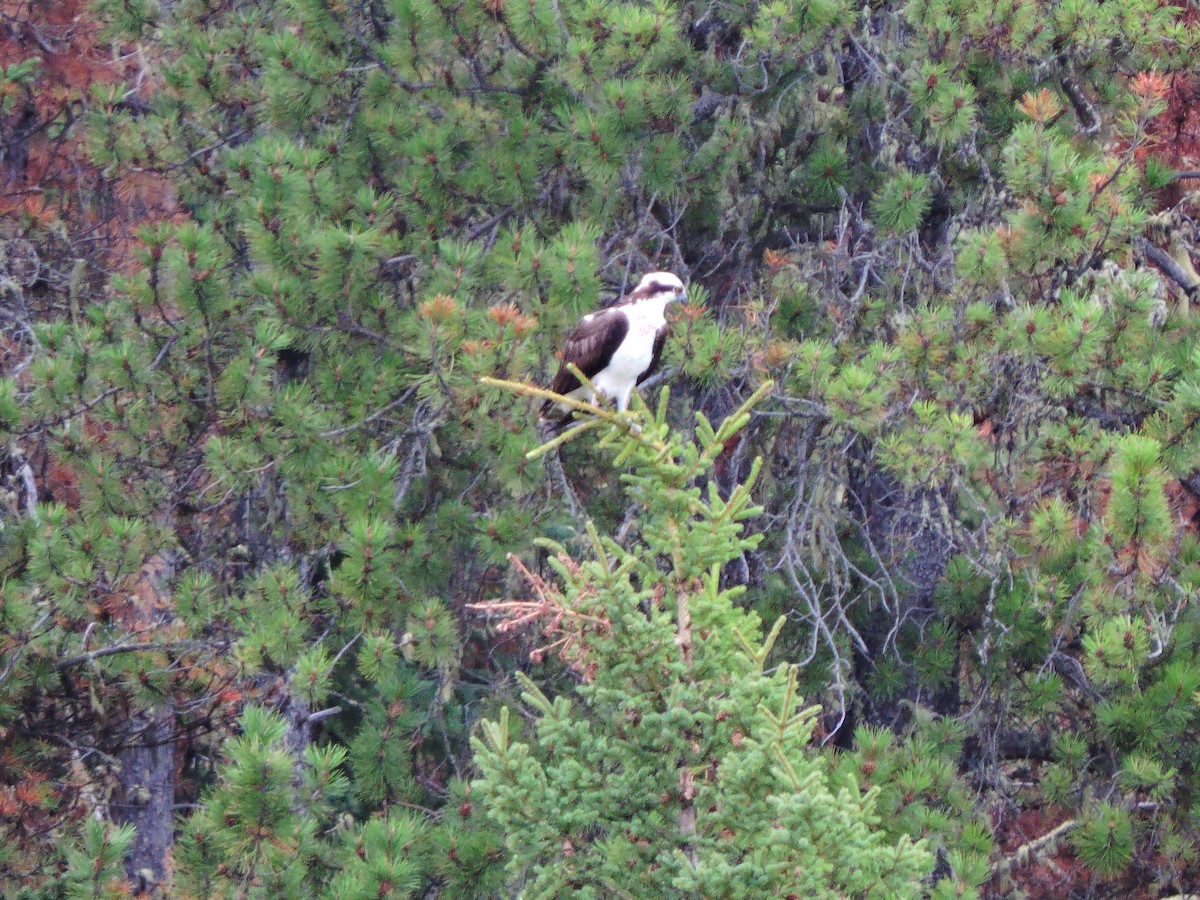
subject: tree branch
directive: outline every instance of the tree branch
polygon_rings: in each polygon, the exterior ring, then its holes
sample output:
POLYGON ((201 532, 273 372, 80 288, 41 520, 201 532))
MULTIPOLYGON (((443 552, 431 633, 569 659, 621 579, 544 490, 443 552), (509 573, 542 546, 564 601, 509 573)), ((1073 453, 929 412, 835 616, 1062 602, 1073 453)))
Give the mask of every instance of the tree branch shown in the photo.
POLYGON ((101 658, 119 654, 143 651, 179 651, 184 652, 204 649, 223 650, 228 649, 229 641, 219 641, 214 643, 195 641, 183 642, 149 642, 111 646, 63 660, 56 664, 56 669, 60 671, 79 665, 93 662, 101 658))
POLYGON ((1141 237, 1134 237, 1134 248, 1140 250, 1146 258, 1152 262, 1177 284, 1192 298, 1200 287, 1200 282, 1197 281, 1165 251, 1141 237))
POLYGON ((1060 82, 1075 111, 1084 135, 1092 135, 1098 132, 1101 126, 1101 118, 1078 84, 1072 76, 1064 75, 1060 82))

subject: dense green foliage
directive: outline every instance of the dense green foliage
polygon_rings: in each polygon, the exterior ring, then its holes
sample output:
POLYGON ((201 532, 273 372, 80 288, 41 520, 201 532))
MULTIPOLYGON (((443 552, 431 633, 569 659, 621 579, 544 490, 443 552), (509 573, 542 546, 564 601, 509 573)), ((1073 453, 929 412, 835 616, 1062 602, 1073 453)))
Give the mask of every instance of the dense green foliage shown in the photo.
MULTIPOLYGON (((173 896, 539 896, 795 894, 998 896, 1023 888, 1038 855, 1072 855, 1051 891, 1121 897, 1137 886, 1174 893, 1200 884, 1197 711, 1200 700, 1200 351, 1189 296, 1190 205, 1164 209, 1163 114, 1200 42, 1177 8, 1152 2, 796 2, 684 4, 577 0, 185 0, 171 5, 101 0, 110 38, 146 58, 137 85, 96 85, 70 121, 102 176, 154 175, 178 193, 179 215, 145 222, 133 264, 99 283, 18 280, 5 255, 4 296, 38 288, 52 297, 38 312, 9 303, 24 336, 0 392, 10 498, 2 513, 0 602, 0 892, 95 897, 130 883, 173 896), (684 274, 691 298, 666 352, 672 398, 634 434, 593 428, 539 457, 533 397, 480 379, 546 382, 560 338, 577 316, 654 268, 684 274), (562 615, 550 631, 496 630, 495 612, 535 590, 562 615), (740 420, 730 417, 770 377, 775 387, 740 420)), ((46 246, 47 223, 28 217, 4 246, 46 246)), ((35 69, 6 69, 3 98, 20 97, 35 69)))
MULTIPOLYGON (((484 740, 476 742, 477 786, 491 817, 507 836, 512 870, 532 897, 846 896, 919 897, 921 880, 932 868, 931 854, 902 833, 893 846, 877 828, 878 786, 860 794, 851 758, 833 773, 810 749, 817 707, 804 708, 794 668, 787 663, 764 670, 783 618, 763 646, 758 618, 735 605, 745 586, 720 587, 721 567, 759 543, 760 535, 742 537, 740 522, 762 512, 749 504, 751 479, 723 500, 710 480, 707 499, 698 483, 749 416, 739 410, 716 433, 701 414, 696 445, 681 446, 670 436, 663 405, 654 425, 609 447, 631 470, 623 477, 641 510, 638 544, 629 548, 591 533, 593 558, 580 564, 556 545, 554 565, 566 593, 530 575, 543 607, 535 613, 582 681, 575 692, 580 710, 564 695, 551 700, 526 677, 523 699, 540 713, 535 726, 538 750, 512 740, 508 712, 482 726, 484 740)), ((510 622, 529 618, 528 602, 514 601, 491 606, 510 622)))

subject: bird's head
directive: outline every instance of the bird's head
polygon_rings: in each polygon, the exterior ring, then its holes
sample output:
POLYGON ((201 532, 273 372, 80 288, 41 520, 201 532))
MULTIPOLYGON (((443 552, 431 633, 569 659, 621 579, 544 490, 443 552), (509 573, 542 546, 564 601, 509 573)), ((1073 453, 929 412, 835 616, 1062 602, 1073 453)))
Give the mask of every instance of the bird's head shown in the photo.
POLYGON ((678 276, 669 272, 652 272, 643 276, 633 294, 640 299, 665 299, 669 302, 687 302, 686 288, 678 276))

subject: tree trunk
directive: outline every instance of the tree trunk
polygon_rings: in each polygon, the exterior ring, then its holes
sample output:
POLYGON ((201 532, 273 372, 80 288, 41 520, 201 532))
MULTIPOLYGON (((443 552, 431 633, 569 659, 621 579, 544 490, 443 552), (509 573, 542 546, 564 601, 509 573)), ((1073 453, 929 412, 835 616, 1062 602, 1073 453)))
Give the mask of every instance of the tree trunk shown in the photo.
POLYGON ((132 744, 120 753, 122 767, 119 790, 110 804, 115 822, 133 824, 138 832, 126 862, 127 871, 136 892, 164 897, 162 889, 168 878, 167 856, 174 839, 175 766, 174 761, 175 716, 173 706, 169 703, 146 714, 142 719, 143 726, 132 744))
MULTIPOLYGON (((173 701, 168 693, 159 706, 134 714, 130 720, 118 755, 122 765, 118 786, 110 805, 115 822, 133 824, 136 829, 136 837, 126 860, 126 868, 135 892, 161 898, 170 879, 168 855, 174 842, 175 768, 176 721, 173 701)), ((169 621, 173 604, 169 587, 176 570, 176 560, 170 555, 152 558, 143 566, 141 577, 131 596, 133 600, 132 622, 151 628, 169 621)))

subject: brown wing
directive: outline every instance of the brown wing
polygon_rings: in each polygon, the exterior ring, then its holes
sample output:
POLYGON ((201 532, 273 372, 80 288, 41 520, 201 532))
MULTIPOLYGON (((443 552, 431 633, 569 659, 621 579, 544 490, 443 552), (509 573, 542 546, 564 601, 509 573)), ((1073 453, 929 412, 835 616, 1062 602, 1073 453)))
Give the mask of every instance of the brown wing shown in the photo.
MULTIPOLYGON (((549 388, 553 392, 566 395, 580 386, 580 382, 567 368, 567 363, 573 363, 589 380, 605 368, 628 332, 628 320, 623 312, 610 309, 596 314, 580 322, 567 338, 562 355, 562 362, 549 388)), ((547 400, 542 409, 543 416, 549 414, 555 404, 547 400)))
POLYGON ((659 367, 665 342, 670 330, 670 326, 664 325, 656 334, 652 350, 652 358, 648 368, 637 378, 637 385, 641 385, 646 380, 656 372, 659 367))

